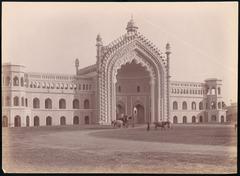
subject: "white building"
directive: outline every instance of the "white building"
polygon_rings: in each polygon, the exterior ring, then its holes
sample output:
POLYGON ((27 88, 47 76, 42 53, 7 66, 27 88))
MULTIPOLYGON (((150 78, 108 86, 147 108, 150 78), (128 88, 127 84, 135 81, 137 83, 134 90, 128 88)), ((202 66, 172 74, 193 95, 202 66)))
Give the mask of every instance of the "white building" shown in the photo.
POLYGON ((96 39, 97 55, 96 64, 90 66, 79 70, 79 60, 75 61, 76 75, 51 74, 41 73, 29 73, 25 72, 25 67, 20 65, 14 65, 7 63, 2 65, 2 95, 3 109, 2 118, 3 126, 17 127, 18 126, 32 126, 86 124, 111 124, 111 121, 119 117, 122 113, 132 116, 134 107, 137 109, 137 115, 134 119, 135 123, 144 123, 170 119, 174 123, 218 123, 226 121, 226 110, 223 109, 223 103, 221 93, 222 81, 217 79, 207 79, 204 83, 194 82, 182 82, 170 81, 170 70, 169 66, 171 50, 168 43, 164 52, 161 51, 151 44, 152 43, 137 31, 138 28, 134 22, 132 18, 127 25, 127 33, 123 35, 105 47, 99 34, 96 39))

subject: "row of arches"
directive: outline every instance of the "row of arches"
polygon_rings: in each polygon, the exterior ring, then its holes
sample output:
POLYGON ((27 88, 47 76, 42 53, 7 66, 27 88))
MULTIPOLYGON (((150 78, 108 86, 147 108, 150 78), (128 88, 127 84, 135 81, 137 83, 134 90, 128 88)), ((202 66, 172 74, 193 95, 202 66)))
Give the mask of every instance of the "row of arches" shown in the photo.
MULTIPOLYGON (((224 102, 218 102, 218 107, 216 107, 216 102, 212 101, 210 105, 210 108, 208 102, 206 102, 206 109, 217 109, 215 108, 222 109, 224 106, 224 102)), ((185 101, 183 101, 182 104, 182 110, 187 110, 188 108, 187 102, 185 101)), ((179 109, 178 104, 178 102, 176 101, 174 101, 172 107, 173 105, 173 110, 177 110, 179 109)), ((193 101, 191 104, 191 108, 192 110, 196 110, 197 109, 196 102, 193 101)), ((199 102, 198 107, 199 110, 203 110, 204 109, 203 102, 199 102)))
POLYGON ((193 89, 186 89, 176 88, 172 88, 171 93, 178 94, 204 94, 204 90, 200 89, 202 90, 198 89, 199 90, 193 89))
MULTIPOLYGON (((46 98, 48 99, 45 99, 45 109, 52 109, 52 100, 50 98, 46 98)), ((80 107, 80 103, 78 99, 74 99, 72 102, 72 105, 73 109, 79 109, 80 107)), ((34 109, 40 108, 40 102, 39 98, 34 98, 33 101, 33 108, 36 108, 34 109)), ((66 109, 66 100, 64 99, 60 99, 59 102, 59 109, 66 109)), ((85 99, 83 103, 84 107, 84 109, 89 109, 90 107, 90 101, 87 99, 85 99)))
MULTIPOLYGON (((141 90, 140 86, 137 86, 136 89, 137 92, 141 92, 141 90)), ((118 89, 119 94, 121 92, 122 92, 121 86, 119 84, 118 89)))
MULTIPOLYGON (((197 119, 196 116, 192 116, 191 121, 192 122, 188 122, 187 118, 188 120, 187 116, 183 116, 182 119, 182 123, 197 123, 197 119)), ((212 115, 211 117, 211 121, 214 122, 218 121, 217 120, 217 119, 216 115, 212 115)), ((173 123, 179 123, 178 118, 179 117, 175 116, 173 118, 173 123)), ((202 123, 204 122, 203 117, 204 116, 199 116, 199 120, 198 123, 202 123)), ((224 120, 224 116, 222 114, 220 121, 221 119, 221 123, 222 123, 226 120, 224 120)))
MULTIPOLYGON (((18 115, 14 117, 14 127, 21 127, 21 117, 18 115)), ((40 120, 39 116, 34 116, 33 121, 33 126, 40 126, 40 120)), ((8 127, 8 118, 7 116, 3 116, 2 119, 2 126, 4 127, 8 127)), ((80 120, 79 116, 74 116, 72 120, 73 121, 72 124, 74 125, 78 125, 80 124, 80 120)), ((61 116, 59 120, 59 125, 66 125, 66 118, 65 116, 61 116)), ((52 118, 51 116, 47 116, 46 119, 46 126, 52 126, 52 118)), ((84 124, 90 124, 90 120, 89 116, 85 116, 84 119, 84 124)), ((28 116, 26 116, 26 126, 29 127, 30 125, 30 117, 28 116)))
MULTIPOLYGON (((28 99, 23 97, 19 98, 20 97, 16 96, 13 98, 13 106, 21 106, 19 105, 24 106, 28 107, 28 99)), ((6 96, 4 101, 4 105, 7 106, 11 106, 11 98, 8 96, 6 96)))
MULTIPOLYGON (((18 76, 14 76, 12 82, 13 80, 13 86, 20 86, 21 84, 21 87, 24 87, 24 78, 23 77, 19 78, 18 76)), ((3 78, 3 85, 7 86, 11 86, 11 78, 8 76, 6 76, 4 80, 3 78)))
POLYGON ((219 96, 221 93, 221 88, 219 87, 216 89, 215 87, 210 87, 212 88, 206 87, 206 91, 207 95, 216 95, 216 92, 219 96), (216 91, 217 90, 217 93, 216 91))

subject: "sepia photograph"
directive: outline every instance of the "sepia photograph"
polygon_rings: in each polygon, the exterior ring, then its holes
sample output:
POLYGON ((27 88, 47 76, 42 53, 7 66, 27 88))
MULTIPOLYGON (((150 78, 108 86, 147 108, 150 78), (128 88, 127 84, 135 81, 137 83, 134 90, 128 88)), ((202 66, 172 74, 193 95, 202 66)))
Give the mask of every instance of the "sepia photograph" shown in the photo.
POLYGON ((212 174, 236 174, 238 170, 237 165, 237 142, 238 126, 237 122, 238 68, 238 2, 230 2, 36 2, 2 2, 2 9, 2 142, 2 169, 4 173, 129 173, 212 174))

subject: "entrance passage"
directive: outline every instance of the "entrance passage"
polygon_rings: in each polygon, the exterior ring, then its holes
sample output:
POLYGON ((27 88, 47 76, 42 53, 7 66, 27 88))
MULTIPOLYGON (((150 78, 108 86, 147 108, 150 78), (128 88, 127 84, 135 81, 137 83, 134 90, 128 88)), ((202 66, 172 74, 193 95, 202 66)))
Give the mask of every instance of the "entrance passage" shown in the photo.
POLYGON ((145 123, 145 119, 144 116, 145 118, 144 114, 145 112, 144 111, 144 107, 142 105, 138 104, 139 105, 136 105, 137 112, 136 115, 136 119, 137 123, 141 124, 145 123))
POLYGON ((21 117, 20 116, 16 116, 14 120, 14 126, 17 127, 21 127, 21 117))

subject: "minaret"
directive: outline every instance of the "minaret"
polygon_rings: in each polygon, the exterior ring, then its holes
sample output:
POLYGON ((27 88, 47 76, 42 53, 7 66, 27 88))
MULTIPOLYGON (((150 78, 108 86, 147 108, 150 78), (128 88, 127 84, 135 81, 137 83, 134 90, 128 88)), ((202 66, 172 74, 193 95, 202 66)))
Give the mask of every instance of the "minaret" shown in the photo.
POLYGON ((76 72, 76 76, 78 73, 79 63, 79 59, 77 58, 75 61, 76 72))
POLYGON ((169 91, 170 87, 170 76, 169 72, 170 68, 170 53, 171 55, 170 45, 168 42, 166 45, 166 53, 165 51, 167 62, 167 120, 169 120, 170 116, 170 89, 169 91))
POLYGON ((102 106, 100 99, 101 97, 100 93, 101 87, 102 86, 101 83, 101 66, 102 54, 103 44, 102 39, 100 35, 101 34, 98 34, 96 40, 97 54, 96 59, 97 57, 97 63, 96 61, 97 65, 97 78, 96 83, 97 81, 96 87, 97 91, 96 92, 97 101, 96 105, 97 111, 96 117, 97 115, 97 123, 102 124, 102 121, 105 119, 101 119, 100 114, 101 116, 101 111, 100 107, 102 106))

